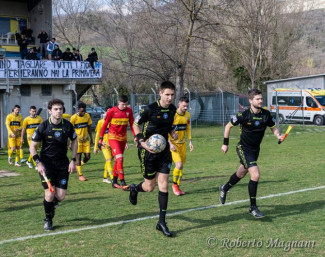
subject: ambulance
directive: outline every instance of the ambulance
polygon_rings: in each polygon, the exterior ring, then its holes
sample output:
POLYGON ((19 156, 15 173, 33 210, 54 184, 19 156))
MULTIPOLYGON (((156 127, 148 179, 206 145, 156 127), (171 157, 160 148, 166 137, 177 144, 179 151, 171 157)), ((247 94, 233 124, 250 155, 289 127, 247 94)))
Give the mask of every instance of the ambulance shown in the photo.
POLYGON ((272 113, 276 114, 276 108, 278 105, 279 115, 279 122, 282 123, 286 120, 301 122, 304 120, 306 122, 312 122, 316 125, 323 125, 325 120, 325 90, 317 89, 290 89, 278 88, 272 91, 272 97, 271 101, 270 110, 272 113))

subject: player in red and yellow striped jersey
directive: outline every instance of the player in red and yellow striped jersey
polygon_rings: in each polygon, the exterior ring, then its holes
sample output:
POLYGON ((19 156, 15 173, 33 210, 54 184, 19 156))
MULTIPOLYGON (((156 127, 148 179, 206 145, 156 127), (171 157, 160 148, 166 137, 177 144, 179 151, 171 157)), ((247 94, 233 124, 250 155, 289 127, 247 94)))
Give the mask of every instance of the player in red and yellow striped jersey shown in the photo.
MULTIPOLYGON (((24 135, 26 131, 28 144, 30 146, 32 140, 32 136, 36 128, 43 122, 42 118, 38 115, 36 115, 36 107, 34 106, 30 106, 30 112, 29 110, 30 115, 24 119, 21 134, 21 143, 23 146, 24 140, 24 135)), ((33 166, 32 161, 36 167, 36 165, 33 159, 32 160, 32 156, 30 153, 28 160, 26 164, 27 164, 29 168, 33 168, 33 166)), ((38 150, 38 145, 37 148, 38 150)))
POLYGON ((133 135, 135 135, 133 129, 133 121, 134 123, 133 113, 131 108, 127 107, 128 103, 128 97, 125 95, 121 95, 119 98, 118 105, 108 110, 107 115, 106 113, 105 121, 101 129, 99 144, 100 148, 103 142, 103 137, 105 133, 107 126, 110 123, 108 135, 108 139, 111 150, 114 157, 114 163, 113 174, 114 176, 112 186, 114 188, 121 188, 125 189, 129 187, 128 186, 125 181, 124 177, 123 160, 123 154, 125 149, 127 138, 127 127, 129 122, 133 135), (121 182, 121 186, 117 183, 117 179, 118 175, 121 182))
POLYGON ((13 112, 7 115, 6 120, 6 125, 8 133, 8 162, 11 166, 12 164, 12 155, 15 150, 15 154, 16 152, 15 164, 16 168, 21 166, 19 163, 19 159, 23 160, 23 151, 21 143, 21 132, 22 128, 23 118, 19 113, 20 111, 20 107, 19 105, 15 105, 13 109, 13 112))
MULTIPOLYGON (((108 125, 105 131, 105 134, 103 138, 103 143, 104 143, 101 149, 105 159, 105 162, 103 180, 104 183, 111 183, 108 179, 108 175, 109 175, 111 180, 113 180, 112 158, 112 155, 110 145, 109 147, 107 136, 108 138, 108 133, 109 125, 108 125)), ((104 117, 103 119, 99 120, 96 127, 95 132, 96 130, 95 142, 97 142, 99 141, 101 129, 105 121, 104 117)), ((98 152, 98 146, 99 145, 95 144, 94 149, 94 154, 97 154, 98 152)))
POLYGON ((78 104, 78 113, 75 114, 71 116, 71 120, 70 121, 74 127, 75 130, 78 138, 78 143, 77 158, 76 167, 78 172, 79 178, 79 180, 84 181, 86 181, 86 179, 83 175, 82 171, 81 158, 82 152, 84 155, 83 164, 87 163, 89 161, 90 157, 90 147, 93 146, 92 132, 91 129, 92 120, 90 116, 86 111, 86 104, 82 102, 78 104))
POLYGON ((189 141, 190 152, 194 149, 191 138, 190 114, 187 110, 189 103, 189 99, 185 96, 180 98, 178 104, 178 108, 174 117, 173 129, 178 135, 178 137, 175 141, 169 134, 169 139, 170 147, 172 155, 172 158, 175 164, 175 167, 173 171, 173 191, 175 195, 181 195, 186 194, 179 188, 183 174, 183 166, 185 165, 186 155, 186 148, 185 135, 186 133, 189 141))

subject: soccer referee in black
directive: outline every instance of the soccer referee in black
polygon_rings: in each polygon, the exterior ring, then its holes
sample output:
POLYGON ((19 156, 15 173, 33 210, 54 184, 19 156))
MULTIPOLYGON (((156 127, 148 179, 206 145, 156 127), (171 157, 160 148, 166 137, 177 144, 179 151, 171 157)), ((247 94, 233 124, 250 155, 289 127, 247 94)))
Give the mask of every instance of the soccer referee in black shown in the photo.
POLYGON ((162 232, 165 236, 172 236, 165 222, 168 200, 168 178, 172 162, 172 158, 169 145, 168 144, 168 134, 170 133, 173 138, 177 139, 177 133, 172 130, 172 127, 176 111, 176 107, 172 104, 175 94, 175 85, 167 80, 160 85, 160 100, 146 106, 135 120, 133 126, 139 145, 138 153, 141 164, 141 170, 145 181, 137 185, 131 184, 130 187, 130 195, 129 200, 133 205, 137 205, 137 200, 138 192, 150 192, 154 190, 157 179, 159 189, 158 200, 160 209, 159 220, 156 226, 156 229, 162 232), (167 145, 163 151, 159 153, 154 153, 151 148, 148 147, 146 141, 152 134, 160 134, 165 138, 167 145), (143 125, 142 133, 141 131, 139 125, 143 125))
POLYGON ((49 119, 40 124, 32 136, 32 142, 30 146, 30 151, 37 166, 45 193, 44 201, 45 219, 44 230, 53 230, 52 220, 54 216, 56 201, 63 201, 65 197, 68 185, 69 173, 72 173, 76 168, 75 164, 76 160, 77 144, 77 137, 73 125, 68 121, 62 118, 64 102, 59 99, 54 99, 48 102, 48 111, 50 115, 49 119), (67 144, 69 138, 71 140, 72 154, 71 162, 67 156, 67 144), (54 189, 54 193, 50 192, 48 186, 43 177, 44 173, 51 183, 54 189), (39 142, 42 142, 42 147, 39 157, 37 153, 36 147, 39 142))
POLYGON ((237 171, 232 175, 227 183, 219 187, 220 193, 220 201, 223 205, 226 200, 226 193, 249 172, 251 178, 248 185, 248 190, 250 198, 250 203, 251 205, 249 211, 255 218, 263 218, 264 214, 257 208, 256 201, 257 189, 260 173, 257 161, 260 149, 260 145, 267 127, 270 127, 275 136, 280 140, 283 140, 278 129, 276 128, 274 120, 269 111, 262 108, 263 103, 263 99, 261 91, 257 89, 252 89, 248 91, 248 96, 250 104, 250 108, 244 111, 239 113, 229 121, 225 128, 224 135, 224 142, 221 148, 224 154, 228 152, 229 137, 230 131, 232 127, 240 124, 241 130, 240 140, 236 148, 236 150, 240 160, 240 165, 237 171))

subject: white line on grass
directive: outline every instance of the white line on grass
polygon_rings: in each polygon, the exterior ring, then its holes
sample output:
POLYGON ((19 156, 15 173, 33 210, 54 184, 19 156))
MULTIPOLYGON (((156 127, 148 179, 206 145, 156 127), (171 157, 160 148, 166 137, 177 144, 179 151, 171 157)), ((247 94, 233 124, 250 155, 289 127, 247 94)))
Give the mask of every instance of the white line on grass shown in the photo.
MULTIPOLYGON (((24 241, 29 239, 33 239, 37 238, 57 235, 64 234, 73 233, 82 231, 95 229, 130 223, 146 220, 159 217, 159 215, 154 215, 152 216, 148 216, 140 218, 125 220, 103 224, 101 225, 91 226, 83 228, 73 229, 55 232, 51 233, 39 234, 28 236, 16 238, 0 241, 0 245, 2 244, 20 241, 24 241)), ((324 189, 325 185, 323 186, 315 187, 311 188, 307 188, 294 191, 285 192, 283 193, 273 194, 257 198, 258 200, 288 195, 303 192, 324 189)), ((216 204, 218 205, 213 205, 202 207, 188 209, 167 214, 167 216, 172 216, 179 215, 184 213, 205 210, 215 208, 223 206, 222 204, 216 204)), ((233 205, 248 202, 249 198, 244 200, 240 200, 227 203, 223 205, 233 205)))

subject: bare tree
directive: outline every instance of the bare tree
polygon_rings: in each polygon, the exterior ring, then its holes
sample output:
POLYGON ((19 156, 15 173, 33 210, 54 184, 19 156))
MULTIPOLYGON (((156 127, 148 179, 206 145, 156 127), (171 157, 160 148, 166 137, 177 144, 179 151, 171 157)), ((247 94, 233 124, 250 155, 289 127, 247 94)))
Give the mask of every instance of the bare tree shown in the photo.
POLYGON ((288 71, 288 57, 295 43, 300 38, 299 25, 301 22, 301 5, 297 4, 288 4, 281 1, 273 0, 239 0, 234 2, 233 8, 229 9, 220 15, 220 31, 217 43, 223 61, 234 70, 240 67, 244 73, 246 72, 250 80, 252 88, 259 87, 259 82, 262 77, 269 77, 280 72, 288 71))
POLYGON ((80 48, 85 40, 86 29, 85 28, 85 19, 89 13, 93 11, 93 7, 96 6, 96 0, 53 0, 53 7, 54 17, 53 22, 55 29, 56 34, 55 37, 73 47, 80 48))

